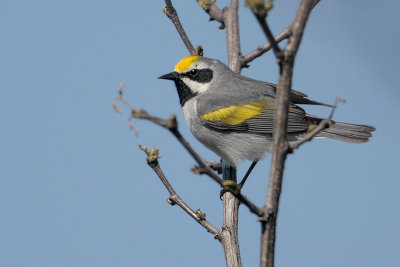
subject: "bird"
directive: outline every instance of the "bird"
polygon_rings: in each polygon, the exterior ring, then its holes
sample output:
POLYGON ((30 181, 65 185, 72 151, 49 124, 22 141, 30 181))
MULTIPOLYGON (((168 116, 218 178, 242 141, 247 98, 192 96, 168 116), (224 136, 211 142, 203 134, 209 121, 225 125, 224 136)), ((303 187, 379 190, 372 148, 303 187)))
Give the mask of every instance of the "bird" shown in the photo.
MULTIPOLYGON (((272 140, 274 121, 274 116, 276 108, 276 95, 277 85, 270 83, 249 78, 236 73, 223 63, 217 60, 195 55, 182 58, 176 65, 173 71, 158 78, 174 81, 184 116, 191 131, 195 138, 208 148, 220 156, 224 165, 234 167, 246 160, 253 161, 252 168, 267 153, 272 152, 272 140)), ((334 106, 308 99, 306 94, 291 89, 289 95, 290 99, 287 129, 287 141, 295 141, 300 139, 309 132, 316 128, 323 119, 307 113, 300 105, 319 105, 331 107, 334 106)), ((375 129, 373 126, 353 124, 330 121, 329 127, 317 134, 314 138, 329 138, 352 143, 363 143, 368 141, 375 129)))

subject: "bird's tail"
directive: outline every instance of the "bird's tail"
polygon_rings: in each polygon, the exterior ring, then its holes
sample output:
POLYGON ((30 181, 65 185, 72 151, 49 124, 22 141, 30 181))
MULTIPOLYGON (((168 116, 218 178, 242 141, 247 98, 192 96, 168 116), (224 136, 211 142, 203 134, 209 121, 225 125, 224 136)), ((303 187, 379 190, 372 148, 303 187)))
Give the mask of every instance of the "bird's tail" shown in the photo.
MULTIPOLYGON (((352 143, 363 143, 368 141, 371 136, 372 138, 372 133, 376 128, 372 126, 352 124, 332 121, 329 127, 325 129, 316 135, 316 137, 324 137, 352 143)), ((307 120, 308 118, 312 125, 318 125, 322 119, 309 115, 306 116, 307 120)))

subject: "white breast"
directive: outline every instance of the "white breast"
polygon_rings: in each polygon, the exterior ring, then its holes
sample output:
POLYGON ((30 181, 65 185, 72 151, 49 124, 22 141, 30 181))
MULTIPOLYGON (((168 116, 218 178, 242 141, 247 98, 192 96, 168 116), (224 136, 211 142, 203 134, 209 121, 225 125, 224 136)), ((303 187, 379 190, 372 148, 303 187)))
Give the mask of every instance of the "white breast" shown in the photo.
POLYGON ((199 120, 197 115, 196 104, 197 102, 195 98, 192 98, 186 102, 182 108, 184 115, 190 129, 192 130, 192 126, 193 127, 196 120, 199 120))

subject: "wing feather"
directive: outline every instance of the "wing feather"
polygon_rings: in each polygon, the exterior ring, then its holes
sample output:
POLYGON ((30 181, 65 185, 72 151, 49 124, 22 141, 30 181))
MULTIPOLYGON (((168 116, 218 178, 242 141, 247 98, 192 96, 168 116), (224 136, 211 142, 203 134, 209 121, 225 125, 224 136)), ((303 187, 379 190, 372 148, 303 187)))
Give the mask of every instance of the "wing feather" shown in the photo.
MULTIPOLYGON (((224 107, 207 113, 200 116, 200 117, 205 125, 216 130, 223 131, 245 131, 251 133, 265 135, 273 134, 275 108, 276 108, 275 102, 263 100, 240 105, 224 107)), ((310 123, 304 120, 305 114, 303 109, 294 105, 290 105, 289 109, 288 126, 288 133, 293 133, 306 132, 310 123)))

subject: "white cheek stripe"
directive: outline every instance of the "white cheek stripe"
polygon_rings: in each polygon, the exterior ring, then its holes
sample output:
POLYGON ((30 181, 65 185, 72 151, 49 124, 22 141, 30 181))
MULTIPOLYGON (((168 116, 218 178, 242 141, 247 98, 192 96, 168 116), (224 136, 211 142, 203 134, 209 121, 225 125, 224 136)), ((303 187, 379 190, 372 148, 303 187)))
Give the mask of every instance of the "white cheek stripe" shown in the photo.
POLYGON ((208 90, 209 86, 210 83, 200 83, 192 80, 186 77, 183 77, 182 80, 193 92, 202 93, 203 93, 208 90))

